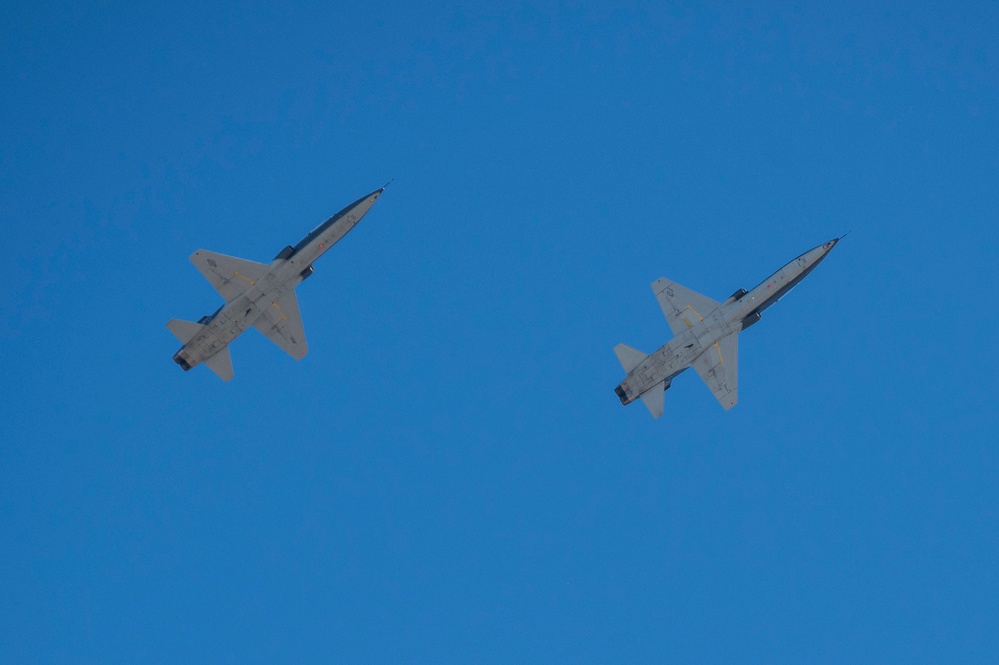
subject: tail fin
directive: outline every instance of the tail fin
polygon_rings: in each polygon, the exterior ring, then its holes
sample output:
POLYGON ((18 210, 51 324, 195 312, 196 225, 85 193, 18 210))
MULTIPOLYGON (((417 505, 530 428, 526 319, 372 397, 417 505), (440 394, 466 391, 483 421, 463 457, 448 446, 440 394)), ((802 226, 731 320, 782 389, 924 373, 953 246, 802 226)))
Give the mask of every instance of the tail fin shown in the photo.
POLYGON ((625 372, 629 373, 633 370, 647 358, 648 354, 624 344, 619 344, 613 349, 616 355, 625 372))
POLYGON ((665 391, 667 387, 663 381, 641 395, 641 399, 654 418, 657 419, 663 414, 665 403, 665 391))
POLYGON ((228 381, 232 379, 234 375, 228 344, 204 361, 206 365, 224 381, 228 381))
POLYGON ((175 335, 182 344, 186 344, 204 328, 203 324, 177 319, 171 319, 166 324, 171 333, 175 335))

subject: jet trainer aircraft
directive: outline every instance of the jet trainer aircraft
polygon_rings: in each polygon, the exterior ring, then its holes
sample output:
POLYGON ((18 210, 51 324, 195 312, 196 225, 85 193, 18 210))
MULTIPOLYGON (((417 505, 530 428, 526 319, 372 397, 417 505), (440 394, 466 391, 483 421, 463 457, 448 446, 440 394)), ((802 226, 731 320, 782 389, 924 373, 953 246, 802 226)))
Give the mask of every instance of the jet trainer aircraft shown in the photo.
POLYGON ((751 291, 739 289, 722 304, 662 277, 651 284, 675 338, 652 354, 647 354, 623 344, 618 344, 614 350, 627 376, 614 391, 624 406, 640 399, 656 419, 664 412, 664 394, 675 377, 692 365, 726 411, 738 402, 737 372, 738 358, 737 334, 760 320, 762 311, 776 302, 813 270, 842 237, 813 248, 791 261, 751 291))
POLYGON ((308 350, 294 288, 314 272, 312 263, 349 232, 368 211, 384 191, 384 186, 352 203, 318 226, 295 245, 285 247, 269 265, 198 249, 189 258, 227 302, 219 309, 195 322, 172 319, 165 325, 184 345, 172 358, 186 371, 203 362, 224 381, 229 381, 234 375, 228 345, 251 325, 298 361, 308 350))

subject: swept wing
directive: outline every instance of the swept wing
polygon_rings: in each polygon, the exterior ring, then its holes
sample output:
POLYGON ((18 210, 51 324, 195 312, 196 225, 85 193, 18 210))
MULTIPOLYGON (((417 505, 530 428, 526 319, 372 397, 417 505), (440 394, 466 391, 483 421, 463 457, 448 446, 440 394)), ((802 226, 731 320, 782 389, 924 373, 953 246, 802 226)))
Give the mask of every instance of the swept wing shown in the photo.
POLYGON ((674 335, 678 335, 695 325, 721 304, 679 284, 663 278, 659 279, 652 283, 652 288, 663 312, 674 335))
POLYGON ((707 385, 724 409, 728 410, 738 402, 738 348, 737 333, 733 333, 718 341, 696 359, 693 364, 694 369, 707 385))
POLYGON ((293 289, 289 289, 263 308, 263 312, 253 325, 260 332, 294 358, 299 361, 308 351, 304 330, 296 295, 293 289))
POLYGON ((189 257, 192 262, 222 296, 227 303, 233 300, 265 275, 268 269, 266 265, 252 261, 199 249, 189 257))

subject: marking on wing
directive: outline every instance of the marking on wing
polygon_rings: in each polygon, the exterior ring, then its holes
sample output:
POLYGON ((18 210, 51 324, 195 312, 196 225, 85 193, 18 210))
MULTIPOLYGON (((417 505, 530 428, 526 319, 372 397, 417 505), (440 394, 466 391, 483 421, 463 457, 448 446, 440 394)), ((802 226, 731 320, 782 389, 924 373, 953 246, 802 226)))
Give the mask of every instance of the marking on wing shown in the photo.
POLYGON ((724 362, 720 348, 719 342, 715 342, 714 345, 717 351, 719 359, 719 364, 724 364, 724 362))
MULTIPOLYGON (((686 305, 686 309, 690 310, 696 316, 697 316, 699 321, 703 321, 703 317, 690 305, 686 305)), ((692 329, 693 325, 687 317, 681 314, 681 317, 688 327, 692 329)))
POLYGON ((283 313, 280 307, 276 301, 272 301, 271 305, 274 307, 283 321, 287 320, 287 316, 283 314, 283 313))
POLYGON ((252 287, 255 283, 253 280, 237 271, 233 271, 233 277, 237 277, 242 279, 246 281, 252 287))

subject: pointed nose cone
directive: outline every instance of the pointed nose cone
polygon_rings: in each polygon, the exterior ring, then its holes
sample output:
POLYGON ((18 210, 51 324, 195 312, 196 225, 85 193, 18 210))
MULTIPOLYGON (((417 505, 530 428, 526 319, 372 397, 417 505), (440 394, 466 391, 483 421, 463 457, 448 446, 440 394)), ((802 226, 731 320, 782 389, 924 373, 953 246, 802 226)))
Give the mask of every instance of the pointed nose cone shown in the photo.
POLYGON ((822 261, 841 238, 836 238, 815 247, 799 257, 798 262, 804 261, 802 265, 803 271, 801 276, 804 277, 822 261))
POLYGON ((366 198, 370 198, 373 203, 385 190, 392 182, 392 180, 390 180, 381 187, 370 194, 366 198))
POLYGON ((846 234, 845 235, 833 239, 823 244, 815 249, 819 251, 821 257, 824 258, 826 254, 830 252, 846 234))
POLYGON ((831 249, 848 235, 849 235, 850 231, 848 231, 841 236, 824 243, 823 248, 826 252, 830 251, 831 249))
POLYGON ((376 190, 361 198, 349 205, 337 215, 338 217, 343 215, 354 214, 357 221, 367 213, 377 200, 386 187, 384 186, 376 190))

